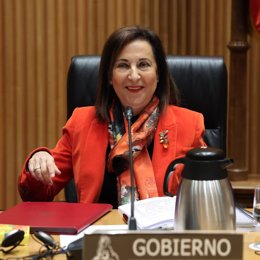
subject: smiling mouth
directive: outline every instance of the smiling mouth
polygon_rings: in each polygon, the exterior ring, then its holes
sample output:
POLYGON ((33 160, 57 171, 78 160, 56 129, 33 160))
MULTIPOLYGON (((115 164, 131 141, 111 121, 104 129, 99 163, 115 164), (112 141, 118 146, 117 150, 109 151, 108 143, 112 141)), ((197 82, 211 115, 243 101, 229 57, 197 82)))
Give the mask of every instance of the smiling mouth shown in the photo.
POLYGON ((143 89, 143 87, 141 86, 127 86, 126 89, 131 92, 137 92, 143 89))

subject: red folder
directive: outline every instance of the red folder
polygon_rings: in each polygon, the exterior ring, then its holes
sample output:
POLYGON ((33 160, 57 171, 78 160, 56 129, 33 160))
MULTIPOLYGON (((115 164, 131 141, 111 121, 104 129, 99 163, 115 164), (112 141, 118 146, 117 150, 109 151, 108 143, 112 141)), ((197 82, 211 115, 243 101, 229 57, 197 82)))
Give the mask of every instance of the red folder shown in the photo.
POLYGON ((76 234, 83 230, 112 209, 112 205, 108 204, 90 203, 78 203, 56 202, 23 202, 6 210, 0 214, 0 224, 4 224, 23 225, 30 226, 30 232, 39 231, 55 234, 76 234))

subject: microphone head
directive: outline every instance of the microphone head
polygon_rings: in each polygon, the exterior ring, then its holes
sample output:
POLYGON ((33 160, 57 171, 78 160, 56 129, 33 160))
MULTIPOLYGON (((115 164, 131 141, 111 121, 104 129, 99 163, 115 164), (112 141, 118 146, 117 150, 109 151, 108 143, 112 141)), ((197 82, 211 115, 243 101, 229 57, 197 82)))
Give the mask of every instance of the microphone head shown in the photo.
POLYGON ((125 115, 128 120, 132 120, 131 119, 133 116, 133 111, 132 107, 128 106, 125 108, 125 115))

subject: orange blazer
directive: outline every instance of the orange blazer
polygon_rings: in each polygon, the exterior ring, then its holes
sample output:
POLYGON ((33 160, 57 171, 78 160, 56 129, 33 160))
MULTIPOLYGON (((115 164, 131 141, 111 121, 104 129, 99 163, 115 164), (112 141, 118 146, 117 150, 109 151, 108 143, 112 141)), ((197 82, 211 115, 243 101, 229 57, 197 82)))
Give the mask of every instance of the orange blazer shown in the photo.
MULTIPOLYGON (((26 201, 51 201, 70 180, 74 176, 79 202, 97 202, 99 198, 103 182, 106 164, 106 152, 108 144, 108 128, 107 123, 100 123, 96 117, 94 107, 82 107, 74 110, 73 114, 64 127, 61 136, 54 149, 50 150, 45 147, 41 147, 35 150, 27 157, 18 181, 18 188, 22 199, 26 201), (55 160, 57 167, 61 170, 61 174, 53 178, 53 185, 46 185, 34 179, 27 170, 27 163, 32 154, 40 150, 45 150, 52 154, 55 160)), ((163 197, 163 182, 166 170, 168 166, 174 159, 185 156, 186 152, 195 147, 205 145, 203 140, 204 128, 204 120, 202 114, 183 108, 175 106, 168 106, 165 111, 160 117, 154 138, 154 144, 152 162, 159 195, 163 197), (160 132, 168 130, 168 138, 169 144, 166 150, 160 142, 160 132)), ((171 191, 175 194, 179 183, 174 183, 171 191)))

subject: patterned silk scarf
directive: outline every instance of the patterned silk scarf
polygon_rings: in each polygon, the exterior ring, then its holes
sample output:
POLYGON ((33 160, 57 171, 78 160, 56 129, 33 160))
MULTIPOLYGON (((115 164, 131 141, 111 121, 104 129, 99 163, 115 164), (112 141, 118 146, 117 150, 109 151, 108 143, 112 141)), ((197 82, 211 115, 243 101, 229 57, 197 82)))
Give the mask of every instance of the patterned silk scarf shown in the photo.
MULTIPOLYGON (((135 183, 136 189, 135 196, 135 200, 158 196, 158 194, 151 160, 147 148, 152 141, 157 127, 159 116, 159 109, 158 107, 159 101, 157 97, 153 97, 152 101, 148 104, 144 110, 139 116, 137 120, 133 123, 131 129, 132 133, 133 151, 132 149, 134 163, 133 164, 135 179, 135 183)), ((123 115, 122 108, 118 109, 118 106, 113 106, 110 112, 109 133, 109 140, 111 151, 108 157, 108 171, 112 173, 116 173, 118 177, 118 195, 119 205, 120 205, 130 202, 131 196, 131 180, 129 166, 129 151, 128 134, 127 121, 123 115)))

